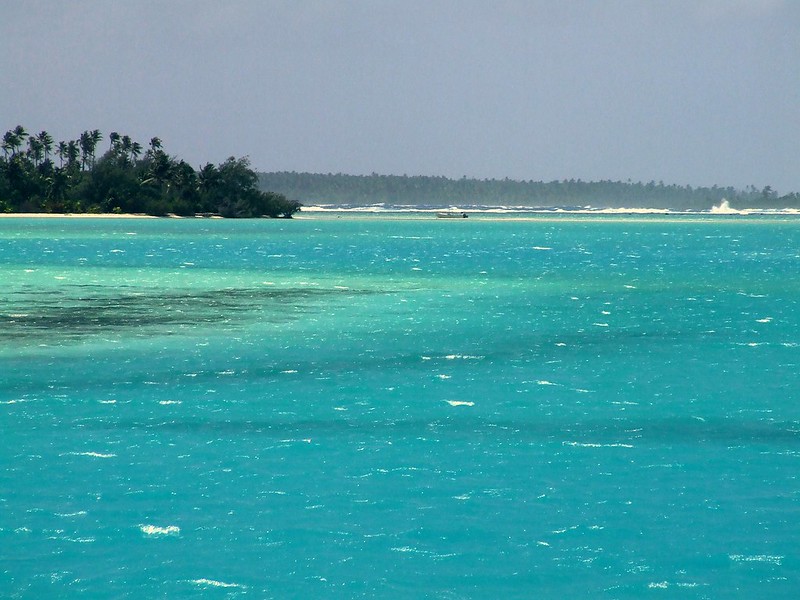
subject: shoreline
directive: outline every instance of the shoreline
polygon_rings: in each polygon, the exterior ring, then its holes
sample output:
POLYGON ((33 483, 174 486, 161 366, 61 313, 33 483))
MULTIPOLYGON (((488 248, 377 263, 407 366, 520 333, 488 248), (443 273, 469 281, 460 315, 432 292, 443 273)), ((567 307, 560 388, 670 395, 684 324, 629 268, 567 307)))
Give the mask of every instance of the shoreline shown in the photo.
POLYGON ((121 219, 147 219, 170 218, 182 218, 180 217, 159 217, 151 215, 143 214, 97 213, 0 213, 0 218, 88 218, 121 219))
POLYGON ((781 217, 792 220, 800 215, 798 210, 787 210, 765 211, 750 209, 725 211, 687 212, 645 209, 631 209, 556 211, 516 211, 511 210, 500 212, 466 211, 472 219, 441 219, 436 217, 435 212, 427 210, 374 211, 370 210, 334 209, 312 210, 298 212, 290 219, 262 217, 238 219, 222 217, 218 215, 186 216, 173 215, 159 216, 137 213, 0 213, 0 219, 46 219, 131 220, 152 219, 185 220, 274 220, 281 221, 290 220, 303 221, 366 220, 414 220, 450 222, 482 222, 561 221, 594 219, 607 220, 619 219, 628 221, 639 220, 650 222, 679 219, 685 220, 736 219, 755 217, 781 217))

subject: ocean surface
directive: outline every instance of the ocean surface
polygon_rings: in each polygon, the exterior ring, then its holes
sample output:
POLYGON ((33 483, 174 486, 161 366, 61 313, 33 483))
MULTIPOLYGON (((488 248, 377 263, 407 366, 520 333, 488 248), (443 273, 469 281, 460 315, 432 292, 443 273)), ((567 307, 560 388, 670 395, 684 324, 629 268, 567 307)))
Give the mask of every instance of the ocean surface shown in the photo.
POLYGON ((530 219, 330 216, 284 220, 0 218, 0 598, 797 598, 800 587, 800 219, 791 216, 545 215, 530 219))

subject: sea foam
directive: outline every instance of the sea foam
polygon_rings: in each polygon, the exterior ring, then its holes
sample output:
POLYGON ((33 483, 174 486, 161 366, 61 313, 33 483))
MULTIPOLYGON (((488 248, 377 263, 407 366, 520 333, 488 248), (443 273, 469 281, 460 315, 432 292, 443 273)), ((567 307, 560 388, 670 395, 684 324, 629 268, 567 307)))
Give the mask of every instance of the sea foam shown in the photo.
POLYGON ((138 526, 142 533, 148 536, 172 536, 180 534, 180 528, 177 526, 171 525, 164 527, 146 524, 143 524, 138 526))
POLYGON ((200 579, 191 580, 190 582, 196 585, 203 586, 225 588, 238 588, 243 589, 247 586, 235 583, 229 583, 211 579, 202 578, 200 579))

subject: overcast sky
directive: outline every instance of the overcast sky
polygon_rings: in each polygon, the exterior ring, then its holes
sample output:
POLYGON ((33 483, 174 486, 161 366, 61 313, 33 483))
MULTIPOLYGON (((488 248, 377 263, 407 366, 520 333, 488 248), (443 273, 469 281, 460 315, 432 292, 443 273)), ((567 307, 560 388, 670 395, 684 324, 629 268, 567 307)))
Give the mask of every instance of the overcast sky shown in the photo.
POLYGON ((30 131, 48 130, 57 140, 76 138, 85 129, 101 129, 106 147, 109 131, 118 131, 146 144, 152 136, 161 136, 167 151, 195 165, 247 155, 257 170, 436 175, 544 180, 560 179, 658 181, 694 185, 772 186, 781 193, 800 190, 800 0, 555 1, 537 0, 350 0, 1 0, 0 5, 0 128, 5 131, 20 123, 30 131))

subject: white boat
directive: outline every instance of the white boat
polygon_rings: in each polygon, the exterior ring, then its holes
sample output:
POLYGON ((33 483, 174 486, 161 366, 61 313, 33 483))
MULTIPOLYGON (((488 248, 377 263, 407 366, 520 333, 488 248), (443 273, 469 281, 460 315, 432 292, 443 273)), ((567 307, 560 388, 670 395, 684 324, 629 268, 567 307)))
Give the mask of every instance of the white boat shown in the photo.
POLYGON ((466 212, 460 211, 443 211, 436 214, 437 218, 467 218, 468 216, 466 212))

